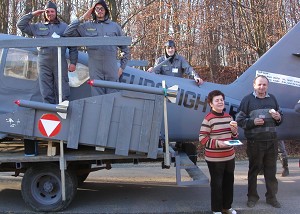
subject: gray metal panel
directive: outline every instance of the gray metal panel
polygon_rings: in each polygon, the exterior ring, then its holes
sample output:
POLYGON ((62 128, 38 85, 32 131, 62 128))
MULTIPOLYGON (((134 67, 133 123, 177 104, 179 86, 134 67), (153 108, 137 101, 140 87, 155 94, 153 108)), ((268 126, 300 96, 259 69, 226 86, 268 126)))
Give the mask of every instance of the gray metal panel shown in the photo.
POLYGON ((144 66, 142 67, 148 66, 149 62, 146 60, 129 60, 127 64, 127 66, 144 66))
POLYGON ((18 111, 9 113, 3 114, 0 115, 0 129, 2 133, 7 133, 26 136, 33 136, 34 131, 35 125, 34 121, 35 117, 35 110, 33 109, 23 109, 18 111))
POLYGON ((67 119, 62 119, 55 113, 47 111, 31 109, 26 109, 11 113, 0 115, 0 129, 3 134, 7 133, 32 137, 43 138, 54 140, 62 140, 68 142, 68 148, 78 148, 78 144, 94 146, 101 146, 114 149, 116 154, 125 156, 132 152, 141 152, 145 153, 150 152, 149 157, 156 158, 157 152, 157 145, 160 131, 162 114, 157 105, 162 107, 161 102, 155 103, 160 100, 156 97, 164 97, 161 95, 144 94, 135 92, 116 93, 86 98, 79 100, 75 100, 71 102, 68 111, 67 119), (57 115, 61 124, 60 131, 54 136, 48 137, 43 135, 43 132, 37 127, 44 114, 50 114, 57 115), (157 118, 160 114, 160 120, 157 118), (121 96, 125 94, 129 96, 121 96))
POLYGON ((158 142, 160 134, 161 127, 163 120, 162 122, 163 114, 163 101, 164 97, 162 96, 157 95, 156 98, 155 104, 153 117, 151 129, 150 142, 148 152, 148 156, 146 157, 155 159, 157 158, 158 148, 158 142))
POLYGON ((108 137, 112 115, 114 102, 114 97, 112 96, 104 96, 103 99, 101 108, 100 112, 98 128, 97 133, 96 140, 95 144, 99 146, 106 146, 108 142, 108 137))
POLYGON ((134 120, 131 139, 130 148, 131 151, 136 151, 143 152, 147 153, 150 141, 150 135, 152 120, 154 104, 155 98, 156 100, 156 95, 152 94, 122 90, 121 92, 122 96, 126 98, 130 98, 131 102, 130 103, 136 107, 135 111, 134 120))
POLYGON ((126 90, 121 90, 121 92, 122 96, 130 98, 139 99, 145 99, 154 100, 156 99, 156 95, 155 94, 151 94, 139 92, 128 91, 126 90))
POLYGON ((121 111, 122 108, 120 106, 116 106, 116 101, 119 99, 116 99, 114 103, 113 112, 112 114, 110 126, 108 140, 107 147, 111 148, 115 148, 116 146, 117 138, 118 136, 119 126, 121 111))
POLYGON ((69 115, 68 115, 70 118, 70 123, 68 139, 67 146, 68 148, 77 149, 78 149, 78 145, 80 134, 81 127, 82 121, 83 112, 84 108, 84 100, 79 100, 71 102, 69 107, 71 111, 69 115))
POLYGON ((0 134, 0 139, 4 139, 3 138, 7 137, 7 134, 1 133, 0 134))
POLYGON ((140 141, 138 151, 144 152, 148 152, 148 149, 150 141, 151 128, 152 120, 154 112, 154 101, 146 100, 144 102, 142 119, 142 123, 140 137, 140 141))
POLYGON ((100 111, 102 103, 102 101, 104 96, 93 96, 95 97, 84 98, 85 102, 83 115, 81 128, 81 132, 79 142, 80 144, 91 145, 95 145, 97 133, 98 128, 100 111))
POLYGON ((135 110, 134 119, 132 133, 130 148, 130 150, 134 151, 138 151, 140 142, 140 136, 142 124, 143 116, 143 111, 142 107, 144 106, 142 106, 138 108, 136 106, 135 110))
POLYGON ((122 36, 119 36, 115 37, 75 37, 47 38, 25 38, 20 37, 19 39, 14 40, 10 39, 6 39, 0 40, 0 47, 3 48, 22 48, 39 47, 43 47, 66 46, 79 46, 112 45, 130 45, 131 43, 131 37, 122 36))
POLYGON ((34 109, 29 109, 25 111, 24 112, 23 116, 25 117, 24 120, 27 121, 27 125, 24 128, 23 136, 24 135, 25 136, 30 136, 30 137, 34 135, 33 132, 34 134, 35 122, 35 118, 36 110, 34 109))
MULTIPOLYGON (((140 140, 141 126, 142 125, 138 124, 134 123, 133 125, 131 137, 131 141, 130 145, 129 150, 134 151, 138 151, 139 147, 140 140)), ((138 116, 139 118, 141 114, 137 114, 137 110, 138 112, 137 108, 135 111, 134 120, 135 121, 138 116)))
POLYGON ((134 113, 135 109, 130 107, 122 107, 120 119, 120 123, 119 124, 117 138, 116 149, 115 154, 118 155, 123 155, 127 156, 129 151, 129 145, 130 147, 132 129, 134 117, 134 113))

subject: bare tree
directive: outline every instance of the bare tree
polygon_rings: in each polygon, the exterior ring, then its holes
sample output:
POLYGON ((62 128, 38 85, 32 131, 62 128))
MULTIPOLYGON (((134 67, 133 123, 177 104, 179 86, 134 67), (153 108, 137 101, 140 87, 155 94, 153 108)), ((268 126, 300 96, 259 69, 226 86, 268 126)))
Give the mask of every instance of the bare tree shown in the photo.
POLYGON ((7 0, 3 0, 1 4, 0 5, 0 12, 1 10, 0 17, 0 33, 8 33, 8 29, 9 19, 8 20, 9 14, 9 2, 11 1, 7 0))
MULTIPOLYGON (((207 80, 218 82, 227 82, 230 76, 234 77, 242 72, 261 56, 290 29, 299 22, 300 2, 292 0, 227 0, 223 1, 207 0, 106 0, 110 10, 112 19, 120 24, 127 36, 132 36, 131 54, 133 59, 141 59, 149 61, 150 66, 154 64, 154 60, 163 53, 165 40, 171 39, 175 40, 178 52, 187 58, 190 64, 207 80)), ((0 20, 0 32, 17 34, 16 23, 20 16, 32 11, 43 8, 47 0, 2 0, 0 20)), ((54 0, 58 7, 59 17, 68 24, 73 18, 82 16, 95 2, 94 0, 54 0)), ((33 22, 43 21, 43 16, 33 18, 33 22)))

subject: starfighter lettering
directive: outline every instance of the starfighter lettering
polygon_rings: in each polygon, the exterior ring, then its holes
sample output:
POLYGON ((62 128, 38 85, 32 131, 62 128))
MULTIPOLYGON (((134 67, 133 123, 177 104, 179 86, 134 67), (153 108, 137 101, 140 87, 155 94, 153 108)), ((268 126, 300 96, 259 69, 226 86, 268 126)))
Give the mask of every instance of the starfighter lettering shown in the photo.
MULTIPOLYGON (((199 109, 203 112, 207 112, 210 108, 207 102, 207 96, 202 95, 198 93, 196 93, 192 91, 184 90, 183 88, 179 88, 178 90, 177 101, 177 105, 179 106, 183 106, 186 108, 197 110, 199 109)), ((133 84, 136 82, 140 85, 151 87, 155 87, 160 88, 162 87, 162 83, 155 83, 153 80, 135 76, 124 72, 121 78, 120 77, 120 82, 126 83, 133 84)), ((225 101, 225 111, 229 113, 234 119, 237 112, 238 106, 232 103, 231 103, 225 101)))
MULTIPOLYGON (((190 91, 186 91, 183 89, 178 88, 179 96, 177 100, 178 100, 177 104, 180 106, 184 106, 184 107, 196 110, 198 110, 199 106, 202 106, 202 112, 205 112, 207 108, 207 103, 206 99, 202 100, 199 98, 201 98, 201 94, 197 94, 194 92, 190 91)), ((138 85, 161 88, 162 87, 162 83, 155 83, 153 80, 140 77, 137 80, 135 75, 131 75, 127 73, 124 72, 121 78, 120 77, 120 82, 133 84, 134 82, 138 82, 138 85)))

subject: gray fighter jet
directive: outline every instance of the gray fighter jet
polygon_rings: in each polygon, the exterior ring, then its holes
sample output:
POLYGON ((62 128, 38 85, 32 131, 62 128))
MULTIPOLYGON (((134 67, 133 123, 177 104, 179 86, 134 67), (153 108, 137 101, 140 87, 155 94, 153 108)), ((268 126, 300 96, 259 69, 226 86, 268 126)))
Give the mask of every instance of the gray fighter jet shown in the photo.
MULTIPOLYGON (((300 64, 299 52, 300 44, 300 24, 298 24, 255 63, 231 84, 226 85, 207 82, 198 87, 193 80, 153 74, 128 66, 120 78, 120 83, 108 83, 107 87, 119 87, 120 92, 106 95, 91 97, 90 88, 103 84, 97 80, 89 80, 87 63, 88 59, 87 54, 80 53, 76 72, 69 73, 71 96, 68 102, 63 102, 56 105, 42 103, 41 95, 39 89, 37 63, 37 53, 35 47, 16 47, 15 42, 30 43, 33 39, 10 35, 0 34, 0 138, 4 141, 20 139, 26 143, 48 142, 48 156, 44 157, 35 150, 33 156, 4 156, 0 154, 0 171, 14 171, 16 175, 20 173, 25 173, 22 183, 22 194, 25 202, 37 211, 57 211, 66 208, 72 200, 76 192, 77 183, 83 182, 91 171, 102 169, 110 169, 112 163, 127 160, 157 160, 164 154, 164 159, 176 158, 176 167, 182 166, 180 160, 188 160, 178 151, 174 151, 159 141, 189 142, 198 141, 198 135, 202 120, 210 110, 206 97, 209 92, 216 89, 221 90, 225 95, 226 110, 234 117, 242 98, 253 91, 253 80, 256 75, 265 75, 270 79, 269 92, 276 96, 284 116, 282 125, 278 127, 278 139, 289 140, 300 140, 300 113, 295 111, 295 106, 299 100, 300 76, 299 70, 300 64), (58 157, 49 155, 49 142, 62 142, 66 151, 65 157, 58 157), (177 84, 178 88, 175 103, 167 102, 167 127, 164 118, 164 102, 166 98, 174 96, 174 92, 162 88, 163 80, 166 84, 166 89, 177 84), (60 171, 66 169, 64 176, 59 177, 60 171), (92 164, 102 165, 96 169, 92 168, 92 164), (62 185, 64 178, 69 185, 62 185), (47 185, 56 188, 46 189, 47 185), (78 155, 73 152, 85 152, 78 155), (166 153, 171 153, 170 157, 166 157, 166 153)), ((194 181, 201 177, 198 169, 191 166, 188 171, 194 181)), ((163 167, 168 168, 169 164, 164 162, 163 167)), ((180 180, 180 168, 176 177, 180 180)), ((63 38, 67 41, 75 38, 63 38)), ((242 131, 239 139, 243 139, 242 131)), ((192 154, 187 147, 186 152, 192 154)))

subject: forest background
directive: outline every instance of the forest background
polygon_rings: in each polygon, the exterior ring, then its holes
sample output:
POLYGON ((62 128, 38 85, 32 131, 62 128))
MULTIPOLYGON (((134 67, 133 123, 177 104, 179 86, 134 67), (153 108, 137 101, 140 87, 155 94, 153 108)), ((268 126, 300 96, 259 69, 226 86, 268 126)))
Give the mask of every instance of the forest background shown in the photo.
MULTIPOLYGON (((132 37, 131 52, 131 58, 137 60, 147 60, 150 66, 154 64, 155 59, 163 54, 163 44, 169 39, 175 40, 179 55, 183 55, 204 80, 217 83, 227 84, 233 81, 259 58, 287 32, 298 23, 300 16, 300 0, 179 0, 105 0, 109 6, 112 20, 118 22, 127 36, 132 37)), ((34 10, 43 9, 47 1, 43 0, 1 0, 0 9, 0 33, 14 34, 21 35, 16 26, 17 21, 21 16, 34 10)), ((81 16, 97 1, 85 0, 52 0, 58 5, 58 17, 68 24, 77 17, 81 16)), ((291 156, 300 154, 300 144, 292 141, 286 145, 291 156)), ((42 21, 43 17, 36 17, 34 21, 42 21)))

